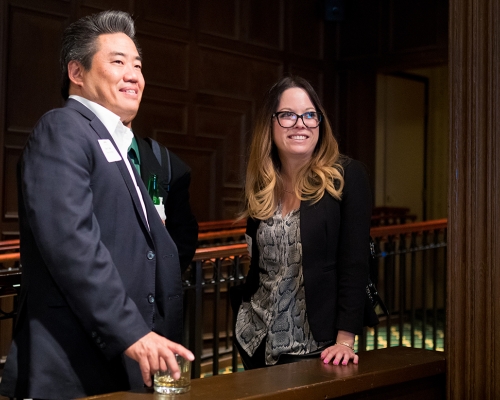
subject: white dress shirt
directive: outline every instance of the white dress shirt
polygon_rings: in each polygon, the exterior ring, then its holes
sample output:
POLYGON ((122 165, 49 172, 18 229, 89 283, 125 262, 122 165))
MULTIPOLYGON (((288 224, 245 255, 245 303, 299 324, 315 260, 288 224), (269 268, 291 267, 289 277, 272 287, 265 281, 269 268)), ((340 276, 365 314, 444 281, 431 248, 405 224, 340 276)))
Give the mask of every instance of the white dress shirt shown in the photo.
POLYGON ((92 111, 103 124, 109 132, 118 148, 122 158, 126 165, 135 187, 147 222, 148 222, 148 218, 143 198, 132 169, 132 167, 128 159, 128 150, 132 141, 133 135, 132 131, 121 123, 120 117, 104 107, 94 102, 77 95, 72 95, 68 97, 78 101, 92 111))

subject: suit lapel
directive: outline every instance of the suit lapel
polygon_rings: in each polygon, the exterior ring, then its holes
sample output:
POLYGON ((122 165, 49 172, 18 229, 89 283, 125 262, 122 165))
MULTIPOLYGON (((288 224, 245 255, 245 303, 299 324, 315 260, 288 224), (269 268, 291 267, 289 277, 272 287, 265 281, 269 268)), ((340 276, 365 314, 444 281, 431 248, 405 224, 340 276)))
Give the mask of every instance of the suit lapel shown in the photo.
MULTIPOLYGON (((106 128, 95 114, 85 106, 76 100, 68 99, 66 106, 74 109, 88 119, 90 127, 94 130, 100 139, 105 139, 110 141, 120 156, 122 156, 114 140, 106 128)), ((119 170, 131 196, 135 207, 141 217, 142 222, 146 228, 148 228, 148 224, 146 220, 142 206, 136 189, 127 167, 123 159, 114 163, 119 170)), ((141 188, 141 193, 146 204, 147 198, 144 193, 146 189, 142 190, 141 186, 144 187, 139 176, 136 174, 137 185, 141 188)), ((135 169, 132 165, 132 171, 135 173, 135 169)))

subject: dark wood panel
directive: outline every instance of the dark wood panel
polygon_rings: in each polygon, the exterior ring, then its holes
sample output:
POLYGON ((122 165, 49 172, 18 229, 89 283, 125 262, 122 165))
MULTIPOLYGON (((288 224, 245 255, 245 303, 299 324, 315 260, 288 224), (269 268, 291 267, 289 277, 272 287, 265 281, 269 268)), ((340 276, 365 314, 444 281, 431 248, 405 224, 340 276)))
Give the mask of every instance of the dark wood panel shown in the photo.
POLYGON ((219 219, 221 214, 220 199, 220 192, 216 190, 218 186, 217 177, 217 143, 221 141, 217 141, 210 146, 193 148, 188 149, 183 153, 178 150, 173 149, 192 169, 190 190, 192 211, 199 221, 207 220, 214 220, 219 219))
POLYGON ((189 44, 164 38, 155 37, 138 34, 138 40, 142 49, 143 57, 143 73, 146 80, 146 90, 149 85, 153 85, 188 90, 189 56, 189 44))
POLYGON ((97 10, 121 10, 129 12, 132 12, 133 10, 129 8, 131 2, 126 0, 80 0, 81 7, 88 7, 93 8, 97 10))
POLYGON ((43 113, 62 104, 62 99, 60 93, 60 82, 59 55, 61 34, 65 23, 65 18, 48 14, 42 14, 14 7, 9 10, 8 46, 6 96, 6 124, 8 129, 14 128, 31 129, 43 113))
POLYGON ((242 188, 242 182, 244 171, 245 147, 244 137, 242 133, 245 129, 249 115, 227 109, 220 109, 212 107, 198 107, 196 115, 197 127, 198 135, 222 139, 222 149, 223 169, 218 172, 222 179, 222 185, 235 185, 242 188))
POLYGON ((440 19, 440 9, 444 2, 440 0, 422 0, 418 2, 391 0, 391 7, 390 20, 388 26, 390 30, 390 42, 389 47, 391 52, 405 51, 429 47, 438 46, 440 42, 439 27, 442 21, 440 19))
POLYGON ((244 56, 240 54, 232 54, 213 49, 205 48, 201 48, 199 52, 198 67, 198 87, 200 91, 225 96, 240 98, 251 98, 256 94, 260 95, 266 90, 279 78, 281 70, 281 66, 279 62, 261 60, 244 56))
POLYGON ((243 209, 243 189, 237 192, 235 191, 234 197, 223 197, 223 213, 220 219, 233 219, 237 217, 241 213, 243 209))
POLYGON ((345 19, 342 23, 338 23, 339 35, 339 58, 344 59, 364 57, 372 57, 378 55, 379 45, 379 35, 380 1, 349 0, 344 2, 345 8, 345 19))
POLYGON ((4 137, 4 142, 8 147, 13 148, 17 148, 22 149, 26 142, 32 129, 30 128, 23 130, 10 131, 6 131, 4 137))
POLYGON ((283 0, 272 1, 264 0, 255 0, 251 1, 245 1, 241 2, 242 14, 242 36, 250 43, 260 46, 278 50, 283 50, 284 36, 284 4, 283 0))
POLYGON ((187 104, 155 101, 145 98, 143 100, 138 113, 133 123, 133 128, 142 136, 147 136, 156 137, 159 132, 166 132, 170 134, 183 135, 187 135, 187 104))
POLYGON ((351 61, 357 61, 353 64, 342 65, 347 69, 358 68, 362 64, 370 64, 375 67, 382 66, 387 70, 394 64, 398 67, 412 68, 446 62, 448 25, 447 0, 427 0, 420 2, 399 0, 367 2, 360 0, 344 1, 345 9, 345 20, 336 24, 338 37, 338 59, 344 62, 351 61))
POLYGON ((309 0, 296 0, 292 2, 287 2, 288 8, 287 28, 289 32, 288 39, 288 46, 292 54, 296 54, 320 60, 323 56, 323 47, 324 43, 323 32, 323 15, 322 2, 317 1, 313 2, 309 0))
POLYGON ((2 197, 2 218, 4 222, 17 222, 17 182, 16 169, 17 163, 21 154, 22 148, 10 147, 6 147, 4 150, 4 160, 3 181, 4 183, 2 197))
MULTIPOLYGON (((254 115, 265 92, 283 73, 302 75, 311 82, 325 102, 334 126, 340 127, 341 144, 348 153, 370 164, 372 159, 373 91, 366 77, 358 81, 353 70, 370 62, 374 69, 394 65, 401 53, 412 63, 435 57, 443 36, 443 0, 415 16, 429 14, 429 23, 437 23, 435 45, 425 46, 425 57, 419 57, 423 46, 408 49, 409 28, 394 46, 394 52, 388 56, 390 33, 399 34, 405 27, 402 17, 409 8, 395 1, 379 0, 371 3, 358 0, 344 1, 345 19, 341 22, 324 22, 323 1, 293 0, 264 1, 218 0, 210 2, 195 0, 42 0, 35 2, 27 0, 7 0, 4 34, 3 64, 5 69, 2 98, 8 99, 2 107, 5 118, 3 133, 5 144, 18 146, 41 115, 47 110, 60 105, 58 60, 60 37, 63 28, 76 17, 108 8, 122 9, 133 13, 145 59, 144 72, 147 83, 142 105, 133 127, 141 134, 158 138, 170 147, 184 148, 186 156, 192 149, 194 156, 188 156, 209 186, 198 185, 195 194, 203 219, 225 215, 238 203, 245 163, 245 154, 254 115), (346 70, 347 82, 334 72, 334 68, 346 70), (337 54, 340 61, 353 64, 333 63, 337 54), (200 205, 203 200, 209 202, 206 207, 200 205), (37 60, 37 68, 33 69, 33 60, 37 60), (199 160, 200 148, 205 155, 199 160)), ((424 45, 431 42, 428 37, 419 39, 424 45)))
POLYGON ((217 146, 220 141, 212 141, 212 143, 204 147, 171 146, 167 144, 170 149, 191 167, 190 203, 194 214, 199 221, 220 219, 222 214, 221 199, 221 193, 215 189, 219 186, 217 172, 218 157, 220 157, 217 146))
POLYGON ((38 12, 63 16, 66 16, 70 14, 73 0, 40 0, 36 1, 30 0, 5 0, 2 2, 10 7, 24 8, 26 10, 30 10, 38 12))
POLYGON ((264 61, 254 60, 250 65, 250 72, 248 78, 249 92, 250 98, 255 99, 259 105, 264 95, 278 79, 282 76, 283 70, 283 63, 280 61, 264 61))
POLYGON ((292 75, 298 75, 308 80, 308 81, 314 88, 318 94, 321 100, 323 97, 324 86, 323 83, 323 72, 313 68, 307 67, 303 65, 291 64, 289 67, 289 73, 292 75))
POLYGON ((163 0, 159 1, 155 0, 142 0, 136 2, 136 5, 138 22, 143 21, 154 22, 163 25, 168 25, 185 28, 190 28, 190 6, 191 2, 186 0, 163 0))
POLYGON ((228 215, 234 219, 234 209, 238 206, 244 170, 245 144, 245 135, 241 132, 247 132, 254 103, 235 99, 219 98, 209 95, 202 95, 196 97, 197 106, 191 107, 186 104, 160 101, 146 98, 142 102, 140 111, 133 125, 135 131, 142 136, 151 136, 166 146, 184 160, 192 168, 191 201, 196 216, 201 220, 219 219, 228 215), (193 126, 192 131, 196 132, 196 137, 188 133, 188 124, 193 126), (225 188, 229 188, 230 196, 227 202, 222 199, 227 195, 225 188))
POLYGON ((336 133, 338 138, 341 152, 366 164, 371 176, 372 185, 373 185, 375 162, 375 155, 374 150, 375 146, 376 96, 376 75, 374 71, 368 70, 363 70, 359 71, 351 71, 339 74, 340 90, 340 97, 343 101, 339 102, 338 108, 339 128, 336 133))
MULTIPOLYGON (((197 43, 200 48, 211 48, 246 57, 252 57, 252 58, 282 62, 286 60, 286 53, 282 51, 262 45, 255 44, 241 40, 238 41, 203 33, 199 33, 197 39, 197 43)), ((303 57, 295 57, 303 59, 303 57)))
POLYGON ((240 17, 238 0, 212 0, 210 1, 201 1, 198 3, 199 27, 200 32, 208 33, 214 35, 221 36, 233 39, 238 39, 239 37, 240 26, 239 21, 240 17))

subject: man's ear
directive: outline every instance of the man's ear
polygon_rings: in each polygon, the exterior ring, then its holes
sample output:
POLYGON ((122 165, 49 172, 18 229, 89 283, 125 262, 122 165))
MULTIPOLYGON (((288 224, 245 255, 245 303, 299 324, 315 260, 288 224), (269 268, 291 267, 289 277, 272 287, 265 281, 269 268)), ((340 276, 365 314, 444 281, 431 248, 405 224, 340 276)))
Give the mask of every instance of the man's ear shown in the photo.
POLYGON ((68 63, 68 76, 70 81, 75 85, 79 87, 83 86, 83 77, 84 69, 81 63, 75 60, 73 60, 68 63))

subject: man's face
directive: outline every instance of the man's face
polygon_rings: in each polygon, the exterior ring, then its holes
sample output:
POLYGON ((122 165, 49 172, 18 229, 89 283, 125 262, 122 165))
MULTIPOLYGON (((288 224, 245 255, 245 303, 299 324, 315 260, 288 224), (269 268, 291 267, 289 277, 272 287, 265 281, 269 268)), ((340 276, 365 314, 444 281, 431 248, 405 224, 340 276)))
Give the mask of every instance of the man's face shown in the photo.
POLYGON ((101 105, 119 116, 122 122, 126 125, 130 123, 137 113, 141 100, 145 82, 142 72, 142 62, 134 42, 126 35, 122 33, 100 35, 97 39, 97 51, 94 55, 90 69, 82 71, 81 88, 80 95, 85 98, 101 105))

